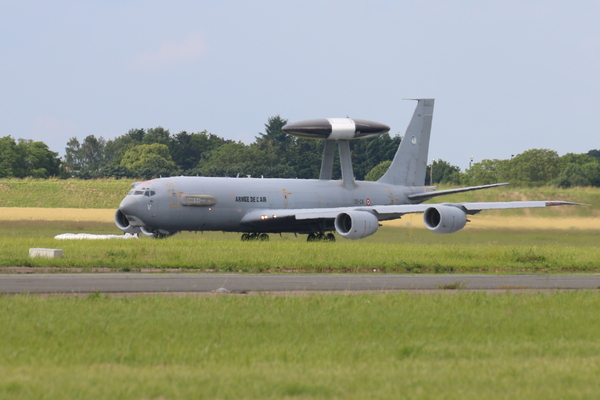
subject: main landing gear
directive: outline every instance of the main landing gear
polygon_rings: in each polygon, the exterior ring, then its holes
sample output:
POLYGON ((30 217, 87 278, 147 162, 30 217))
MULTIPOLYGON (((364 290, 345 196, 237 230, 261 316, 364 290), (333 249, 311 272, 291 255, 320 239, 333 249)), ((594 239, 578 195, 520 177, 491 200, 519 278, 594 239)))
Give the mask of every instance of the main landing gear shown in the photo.
MULTIPOLYGON (((318 233, 310 233, 307 238, 307 242, 314 242, 318 241, 329 242, 335 242, 335 237, 333 233, 326 233, 320 232, 318 233)), ((269 241, 269 235, 265 233, 244 233, 240 236, 242 241, 269 241)))
POLYGON ((326 234, 322 232, 318 233, 310 233, 307 238, 307 242, 320 241, 331 242, 335 242, 335 237, 333 233, 330 233, 326 234))
POLYGON ((243 241, 269 241, 269 235, 265 233, 246 233, 242 234, 241 239, 243 241))

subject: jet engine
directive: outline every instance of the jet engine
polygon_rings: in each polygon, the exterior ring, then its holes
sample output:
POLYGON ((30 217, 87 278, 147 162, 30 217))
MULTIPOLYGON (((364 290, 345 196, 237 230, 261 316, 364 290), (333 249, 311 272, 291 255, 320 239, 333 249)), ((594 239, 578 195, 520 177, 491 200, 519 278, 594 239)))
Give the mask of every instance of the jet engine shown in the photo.
POLYGON ((115 216, 115 222, 118 228, 122 230, 124 233, 135 234, 140 232, 140 228, 131 226, 129 221, 123 212, 120 209, 116 211, 115 216))
POLYGON ((336 231, 343 237, 347 239, 360 239, 370 235, 376 232, 379 226, 379 221, 372 213, 365 211, 348 211, 337 215, 334 223, 336 231))
POLYGON ((444 234, 453 233, 461 229, 466 225, 467 219, 466 213, 458 207, 446 205, 438 205, 428 208, 424 213, 423 219, 426 227, 433 232, 440 234, 444 234))

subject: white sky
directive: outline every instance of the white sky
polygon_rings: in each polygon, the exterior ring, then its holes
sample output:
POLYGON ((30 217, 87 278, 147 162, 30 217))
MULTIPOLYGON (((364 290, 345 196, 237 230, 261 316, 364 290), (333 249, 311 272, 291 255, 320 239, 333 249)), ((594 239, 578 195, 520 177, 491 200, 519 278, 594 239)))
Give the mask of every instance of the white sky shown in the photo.
POLYGON ((233 1, 137 0, 105 1, 33 1, 0 0, 0 135, 43 141, 62 155, 69 137, 102 136, 109 140, 135 128, 166 127, 171 133, 208 131, 228 139, 252 142, 269 117, 278 114, 290 121, 330 117, 356 117, 390 124, 391 134, 404 133, 415 105, 401 98, 434 97, 436 101, 429 158, 441 158, 464 169, 473 155, 476 162, 486 158, 506 158, 532 148, 548 148, 562 153, 583 153, 600 147, 600 2, 537 0, 446 1, 442 0, 380 1, 233 1))

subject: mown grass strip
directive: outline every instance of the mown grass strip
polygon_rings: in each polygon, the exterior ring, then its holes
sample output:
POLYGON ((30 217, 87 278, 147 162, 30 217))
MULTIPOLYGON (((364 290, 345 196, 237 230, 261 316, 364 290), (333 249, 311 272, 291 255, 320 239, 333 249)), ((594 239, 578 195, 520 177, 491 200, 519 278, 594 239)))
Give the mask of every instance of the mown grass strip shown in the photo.
POLYGON ((219 272, 370 272, 375 268, 378 273, 444 273, 477 272, 504 273, 527 272, 600 272, 600 249, 597 245, 597 231, 496 231, 492 230, 459 232, 451 235, 436 235, 426 230, 407 231, 402 229, 383 227, 373 236, 359 241, 339 240, 335 243, 307 243, 304 237, 295 238, 294 235, 273 236, 270 242, 241 242, 238 234, 209 233, 203 234, 180 234, 164 240, 151 239, 94 241, 86 240, 55 240, 54 236, 61 233, 118 233, 112 224, 57 222, 12 221, 0 228, 0 266, 20 266, 74 268, 90 271, 94 268, 105 268, 130 271, 142 268, 197 270, 219 272), (64 250, 64 257, 57 259, 29 258, 29 247, 59 248, 64 250))
POLYGON ((593 398, 600 390, 600 345, 597 339, 600 334, 600 293, 594 291, 523 295, 472 293, 417 295, 404 293, 382 294, 287 296, 257 296, 172 297, 150 296, 114 298, 95 294, 80 298, 21 296, 0 296, 0 397, 29 399, 86 398, 104 399, 149 398, 348 398, 439 398, 462 399, 529 398, 534 399, 593 398))
POLYGON ((361 245, 354 243, 339 243, 335 245, 309 244, 302 242, 277 242, 244 244, 225 241, 201 241, 190 239, 175 241, 153 242, 149 240, 131 241, 65 241, 58 243, 52 240, 12 239, 3 241, 11 247, 2 248, 0 266, 28 266, 74 268, 111 268, 132 270, 138 268, 175 268, 219 272, 363 272, 376 268, 378 272, 423 273, 478 272, 600 272, 600 249, 596 247, 572 247, 550 246, 539 247, 515 246, 501 247, 491 244, 460 246, 397 244, 375 244, 361 245), (64 250, 64 257, 58 259, 28 258, 28 249, 35 247, 58 248, 64 250))

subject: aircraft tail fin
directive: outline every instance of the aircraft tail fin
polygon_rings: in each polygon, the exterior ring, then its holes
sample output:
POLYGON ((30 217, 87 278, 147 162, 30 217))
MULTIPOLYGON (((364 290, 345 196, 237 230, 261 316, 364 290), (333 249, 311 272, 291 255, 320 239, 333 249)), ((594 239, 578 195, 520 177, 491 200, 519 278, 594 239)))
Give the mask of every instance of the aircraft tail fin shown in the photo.
POLYGON ((377 182, 393 185, 420 186, 424 186, 432 120, 434 104, 434 99, 416 99, 418 103, 410 122, 389 169, 377 182))

